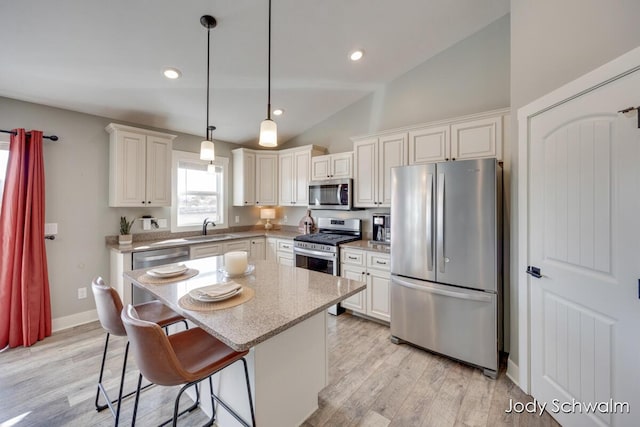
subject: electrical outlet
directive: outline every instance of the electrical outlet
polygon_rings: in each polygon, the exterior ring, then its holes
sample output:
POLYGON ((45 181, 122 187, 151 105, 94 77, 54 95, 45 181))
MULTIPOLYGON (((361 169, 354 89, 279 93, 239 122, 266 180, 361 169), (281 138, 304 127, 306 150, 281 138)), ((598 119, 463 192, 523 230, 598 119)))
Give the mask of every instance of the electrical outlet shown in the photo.
POLYGON ((289 216, 285 215, 283 217, 283 223, 287 223, 288 221, 288 217, 289 216))
POLYGON ((86 287, 82 287, 77 289, 77 298, 79 299, 83 299, 87 298, 87 289, 86 287))
POLYGON ((236 224, 240 222, 240 218, 237 214, 235 217, 235 222, 236 224))

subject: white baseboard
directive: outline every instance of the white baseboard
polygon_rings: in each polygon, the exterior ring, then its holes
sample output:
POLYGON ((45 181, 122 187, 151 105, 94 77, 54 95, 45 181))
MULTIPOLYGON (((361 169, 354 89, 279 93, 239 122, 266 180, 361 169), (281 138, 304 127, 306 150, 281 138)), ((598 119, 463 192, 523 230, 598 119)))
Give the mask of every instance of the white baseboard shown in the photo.
POLYGON ((515 363, 513 362, 511 358, 509 358, 508 361, 506 375, 512 382, 519 386, 519 377, 520 379, 519 366, 515 363))
POLYGON ((98 320, 98 317, 96 309, 91 310, 87 311, 68 316, 57 318, 52 319, 52 331, 54 332, 80 325, 94 321, 98 320))

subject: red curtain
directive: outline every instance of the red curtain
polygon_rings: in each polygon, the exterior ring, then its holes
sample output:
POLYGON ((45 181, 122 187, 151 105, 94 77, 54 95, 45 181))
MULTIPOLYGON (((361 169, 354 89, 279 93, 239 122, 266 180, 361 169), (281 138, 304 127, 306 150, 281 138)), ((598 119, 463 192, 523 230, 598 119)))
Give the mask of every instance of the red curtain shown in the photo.
POLYGON ((28 134, 22 129, 17 129, 10 139, 9 158, 0 218, 0 229, 2 233, 2 242, 0 260, 0 348, 21 346, 29 346, 51 334, 51 319, 50 296, 44 235, 45 200, 44 185, 43 144, 42 131, 32 131, 28 134))

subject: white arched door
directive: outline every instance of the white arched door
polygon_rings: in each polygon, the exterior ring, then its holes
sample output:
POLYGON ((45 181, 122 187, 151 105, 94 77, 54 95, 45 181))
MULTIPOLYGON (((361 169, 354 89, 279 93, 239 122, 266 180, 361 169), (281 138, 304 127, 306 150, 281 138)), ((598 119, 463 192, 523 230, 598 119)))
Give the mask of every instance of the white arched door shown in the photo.
POLYGON ((531 393, 563 426, 640 426, 640 132, 636 110, 624 114, 617 111, 632 106, 640 106, 640 71, 635 71, 529 118, 528 157, 528 265, 539 268, 542 277, 529 276, 531 393))

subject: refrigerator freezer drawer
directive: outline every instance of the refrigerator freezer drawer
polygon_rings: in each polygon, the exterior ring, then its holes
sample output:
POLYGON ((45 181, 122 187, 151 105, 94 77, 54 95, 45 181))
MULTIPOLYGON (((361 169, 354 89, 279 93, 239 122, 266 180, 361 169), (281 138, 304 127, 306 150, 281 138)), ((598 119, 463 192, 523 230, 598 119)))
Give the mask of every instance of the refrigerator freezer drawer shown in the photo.
POLYGON ((410 279, 393 275, 391 285, 391 335, 420 347, 496 372, 498 368, 497 294, 469 290, 418 280, 410 279))

